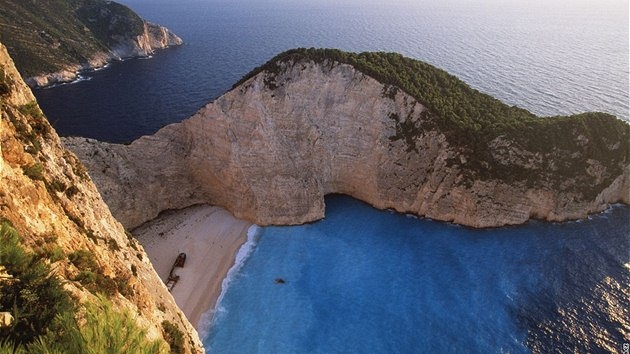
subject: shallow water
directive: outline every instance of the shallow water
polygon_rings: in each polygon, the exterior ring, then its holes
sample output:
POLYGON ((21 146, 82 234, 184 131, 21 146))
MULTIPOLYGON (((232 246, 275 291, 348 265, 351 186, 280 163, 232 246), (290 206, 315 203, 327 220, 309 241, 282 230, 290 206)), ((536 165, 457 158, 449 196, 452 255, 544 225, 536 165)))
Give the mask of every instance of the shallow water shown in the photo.
POLYGON ((523 226, 478 230, 376 210, 363 203, 344 196, 327 197, 326 219, 315 223, 293 227, 264 227, 257 241, 257 246, 232 280, 204 344, 211 353, 526 353, 533 347, 562 352, 602 352, 608 346, 619 349, 624 339, 618 316, 627 324, 628 298, 614 284, 628 286, 630 278, 624 264, 630 263, 630 207, 617 207, 584 221, 558 224, 531 222, 523 226), (607 339, 598 345, 580 338, 579 331, 593 331, 593 327, 607 339), (559 315, 576 311, 576 317, 559 315), (544 332, 551 327, 554 335, 544 332), (280 277, 285 284, 276 283, 280 277))

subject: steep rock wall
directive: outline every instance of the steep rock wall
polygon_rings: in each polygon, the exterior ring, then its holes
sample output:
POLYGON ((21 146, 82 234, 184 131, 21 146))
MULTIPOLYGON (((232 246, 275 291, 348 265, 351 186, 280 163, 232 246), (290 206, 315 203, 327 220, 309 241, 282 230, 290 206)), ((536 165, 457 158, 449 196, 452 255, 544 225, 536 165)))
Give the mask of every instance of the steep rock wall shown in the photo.
POLYGON ((124 286, 124 291, 116 290, 111 300, 119 307, 130 310, 139 324, 148 328, 150 337, 154 338, 163 337, 162 321, 166 320, 171 322, 184 333, 186 353, 204 352, 197 333, 174 302, 172 297, 156 273, 141 245, 124 231, 123 227, 112 215, 80 162, 75 155, 62 146, 59 138, 41 113, 30 90, 22 80, 4 46, 0 45, 0 219, 9 220, 20 232, 27 247, 35 249, 51 241, 60 247, 65 256, 53 264, 56 274, 65 280, 65 288, 82 301, 91 298, 95 295, 78 281, 73 280, 80 270, 69 262, 67 256, 76 250, 87 250, 93 255, 103 275, 124 286))
MULTIPOLYGON (((601 211, 613 202, 630 202, 630 167, 626 163, 621 174, 614 176, 612 183, 590 198, 571 188, 558 187, 549 177, 553 172, 544 170, 550 163, 582 158, 590 168, 578 172, 580 178, 597 180, 610 175, 610 169, 598 161, 589 159, 587 147, 577 153, 555 149, 543 154, 520 150, 516 142, 499 138, 492 141, 494 160, 505 166, 520 166, 531 172, 534 181, 509 181, 499 178, 470 180, 465 173, 468 158, 436 128, 420 130, 413 136, 405 136, 404 125, 437 127, 422 120, 433 119, 424 106, 401 90, 394 90, 348 65, 330 61, 322 63, 304 61, 280 63, 279 73, 261 72, 206 106, 189 119, 163 128, 154 135, 140 138, 128 146, 109 144, 78 138, 65 139, 65 144, 83 160, 115 216, 126 226, 133 227, 154 217, 161 211, 203 202, 226 207, 237 216, 259 224, 298 224, 316 220, 324 216, 324 196, 329 193, 344 193, 365 201, 378 208, 388 208, 475 227, 488 227, 522 223, 533 217, 553 221, 583 218, 589 213, 601 211)), ((589 141, 576 141, 576 146, 588 147, 589 141)), ((572 182, 570 178, 562 183, 569 187, 572 182)), ((610 144, 611 152, 620 145, 610 144)))

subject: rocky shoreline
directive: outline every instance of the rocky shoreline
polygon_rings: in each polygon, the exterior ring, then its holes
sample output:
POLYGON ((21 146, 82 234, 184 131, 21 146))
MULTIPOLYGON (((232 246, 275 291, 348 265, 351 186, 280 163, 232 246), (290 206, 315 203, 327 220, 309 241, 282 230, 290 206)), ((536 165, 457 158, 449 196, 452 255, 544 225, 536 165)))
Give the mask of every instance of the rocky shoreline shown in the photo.
POLYGON ((111 48, 108 52, 103 52, 95 53, 89 61, 81 64, 75 64, 58 71, 34 76, 26 78, 25 81, 31 88, 43 88, 65 83, 70 83, 79 79, 81 74, 92 71, 102 69, 112 62, 141 57, 148 57, 157 52, 155 51, 183 44, 183 40, 165 27, 144 21, 144 32, 135 38, 124 38, 115 48, 111 48))

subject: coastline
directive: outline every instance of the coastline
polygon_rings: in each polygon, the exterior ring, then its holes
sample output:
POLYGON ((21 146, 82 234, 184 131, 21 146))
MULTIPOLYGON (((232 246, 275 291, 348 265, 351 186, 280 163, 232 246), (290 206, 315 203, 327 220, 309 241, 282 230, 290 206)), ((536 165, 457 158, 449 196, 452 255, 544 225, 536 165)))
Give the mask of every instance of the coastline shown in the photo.
POLYGON ((176 44, 158 48, 153 48, 151 52, 145 53, 130 54, 125 56, 121 56, 103 52, 95 54, 95 58, 83 64, 72 65, 58 71, 49 73, 45 73, 38 75, 25 78, 27 85, 33 89, 45 89, 87 81, 93 79, 88 74, 106 69, 116 62, 122 62, 134 59, 152 59, 154 54, 160 50, 165 50, 174 46, 178 46, 183 44, 176 44))
MULTIPOLYGON (((215 308, 222 290, 222 286, 230 270, 236 261, 237 253, 248 238, 248 230, 253 224, 236 218, 223 208, 206 205, 199 205, 180 210, 166 212, 132 231, 144 248, 160 278, 165 282, 179 253, 186 253, 187 257, 184 267, 175 269, 174 274, 180 277, 171 292, 175 301, 196 329, 200 330, 202 316, 215 308)), ((207 321, 204 315, 203 324, 207 321)))

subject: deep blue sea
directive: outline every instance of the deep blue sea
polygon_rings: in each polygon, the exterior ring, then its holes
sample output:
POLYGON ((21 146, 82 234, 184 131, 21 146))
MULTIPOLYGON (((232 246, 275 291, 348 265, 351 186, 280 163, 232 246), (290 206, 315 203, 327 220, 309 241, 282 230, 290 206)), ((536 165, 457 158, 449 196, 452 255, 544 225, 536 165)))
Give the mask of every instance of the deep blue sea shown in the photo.
POLYGON ((114 142, 126 142, 154 132, 166 124, 181 121, 224 92, 246 73, 282 51, 296 47, 331 47, 354 51, 393 51, 428 62, 459 77, 472 86, 511 105, 518 105, 540 115, 554 115, 593 111, 609 112, 629 120, 629 81, 628 0, 453 0, 433 1, 283 0, 121 0, 147 19, 167 26, 184 39, 186 45, 161 52, 150 60, 133 60, 115 64, 106 70, 85 75, 91 80, 52 89, 36 91, 37 99, 60 135, 87 136, 114 142))
MULTIPOLYGON (((203 328, 205 347, 212 353, 530 353, 621 352, 622 342, 630 342, 630 208, 617 206, 588 220, 557 224, 533 222, 518 227, 478 230, 376 210, 345 196, 328 196, 325 220, 298 227, 266 227, 250 240, 251 254, 243 258, 219 304, 212 326, 203 328)), ((105 70, 85 74, 86 81, 34 92, 47 116, 61 135, 77 135, 124 143, 186 118, 231 87, 241 76, 283 50, 295 47, 332 47, 355 51, 393 51, 417 58, 449 71, 483 92, 545 116, 595 110, 609 112, 629 121, 629 54, 628 0, 531 0, 363 1, 347 0, 122 0, 147 19, 168 26, 187 43, 158 53, 152 58, 114 63, 105 70)))

